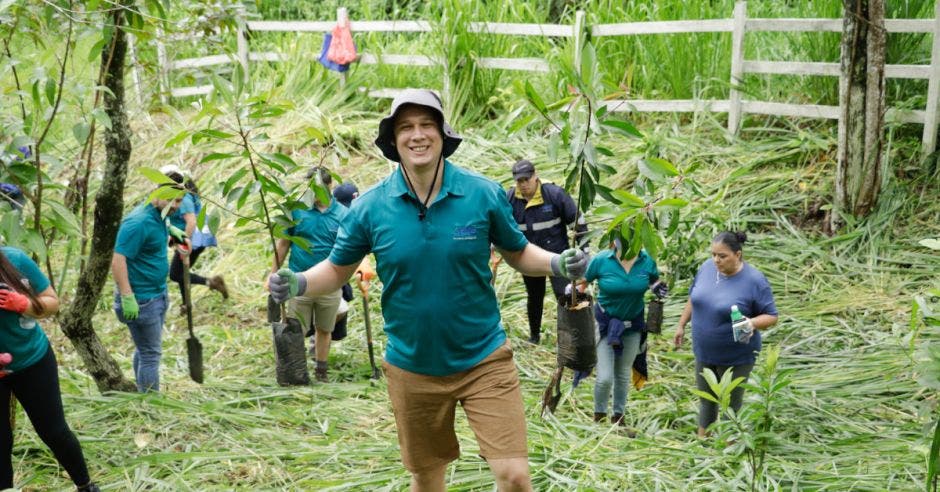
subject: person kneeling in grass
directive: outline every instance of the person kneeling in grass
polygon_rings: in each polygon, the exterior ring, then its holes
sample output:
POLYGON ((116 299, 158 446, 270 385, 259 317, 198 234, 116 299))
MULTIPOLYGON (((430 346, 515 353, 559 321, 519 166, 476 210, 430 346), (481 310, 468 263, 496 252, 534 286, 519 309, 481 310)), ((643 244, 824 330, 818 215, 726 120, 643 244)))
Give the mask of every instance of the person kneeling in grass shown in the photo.
POLYGON ((377 275, 383 282, 382 307, 388 341, 383 365, 396 422, 403 464, 411 473, 412 491, 444 490, 447 465, 460 455, 454 427, 455 410, 459 401, 477 438, 480 453, 492 470, 499 490, 531 490, 523 403, 513 354, 500 321, 500 315, 488 265, 492 241, 509 264, 526 275, 581 277, 589 260, 581 250, 569 249, 560 254, 550 253, 528 243, 512 217, 510 205, 498 184, 446 161, 462 140, 446 123, 439 98, 431 91, 410 89, 402 92, 393 102, 390 115, 380 122, 376 144, 386 157, 401 164, 393 173, 354 201, 328 259, 300 274, 284 268, 269 277, 272 296, 280 302, 297 295, 316 295, 333 291, 346 282, 369 251, 375 254, 377 275))

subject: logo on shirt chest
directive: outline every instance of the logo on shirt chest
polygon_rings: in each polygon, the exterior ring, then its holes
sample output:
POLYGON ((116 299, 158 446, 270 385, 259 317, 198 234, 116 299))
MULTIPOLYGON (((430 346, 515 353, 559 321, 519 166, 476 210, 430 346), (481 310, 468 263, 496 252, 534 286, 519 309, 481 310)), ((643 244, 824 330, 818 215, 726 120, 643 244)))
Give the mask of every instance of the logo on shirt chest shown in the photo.
POLYGON ((455 227, 453 234, 453 239, 458 241, 465 240, 474 240, 478 238, 478 231, 475 226, 469 225, 471 226, 459 226, 455 227))

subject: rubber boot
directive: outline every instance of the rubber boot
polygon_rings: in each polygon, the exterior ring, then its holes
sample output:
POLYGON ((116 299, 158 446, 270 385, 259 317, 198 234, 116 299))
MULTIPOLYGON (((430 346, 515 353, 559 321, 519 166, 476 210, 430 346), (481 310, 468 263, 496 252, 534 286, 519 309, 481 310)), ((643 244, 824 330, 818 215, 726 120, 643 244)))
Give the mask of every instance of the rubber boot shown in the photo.
POLYGON ((89 482, 88 484, 81 486, 77 487, 77 491, 80 492, 100 492, 100 488, 93 482, 89 482))
POLYGON ((229 295, 226 285, 222 276, 212 276, 207 279, 207 285, 210 289, 218 292, 222 295, 223 299, 228 299, 229 295))
POLYGON ((626 421, 623 414, 614 413, 611 417, 611 423, 623 427, 628 437, 632 438, 636 436, 636 431, 628 426, 627 427, 626 421))
POLYGON ((328 382, 328 361, 322 361, 316 360, 315 377, 318 382, 324 383, 328 382))
POLYGON ((601 413, 595 412, 594 415, 593 420, 595 423, 602 422, 606 420, 607 414, 605 413, 601 413))

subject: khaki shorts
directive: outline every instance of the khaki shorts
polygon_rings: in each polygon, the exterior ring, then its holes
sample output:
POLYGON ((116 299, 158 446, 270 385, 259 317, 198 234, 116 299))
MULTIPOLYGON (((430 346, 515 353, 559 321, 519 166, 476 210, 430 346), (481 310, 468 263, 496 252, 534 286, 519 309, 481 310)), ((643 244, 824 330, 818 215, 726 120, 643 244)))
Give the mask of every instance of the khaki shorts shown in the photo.
POLYGON ((290 300, 290 317, 298 319, 305 333, 310 332, 311 326, 315 326, 318 331, 330 333, 334 330, 337 312, 341 301, 341 289, 337 291, 319 296, 309 297, 296 296, 290 300))
POLYGON ((476 436, 483 459, 499 459, 527 457, 526 426, 524 410, 517 370, 513 361, 513 352, 508 341, 477 365, 466 371, 447 376, 436 377, 412 373, 383 362, 389 393, 395 416, 403 464, 410 472, 419 472, 445 465, 459 457, 459 446, 454 427, 455 409, 458 401, 463 408, 471 428, 476 436))

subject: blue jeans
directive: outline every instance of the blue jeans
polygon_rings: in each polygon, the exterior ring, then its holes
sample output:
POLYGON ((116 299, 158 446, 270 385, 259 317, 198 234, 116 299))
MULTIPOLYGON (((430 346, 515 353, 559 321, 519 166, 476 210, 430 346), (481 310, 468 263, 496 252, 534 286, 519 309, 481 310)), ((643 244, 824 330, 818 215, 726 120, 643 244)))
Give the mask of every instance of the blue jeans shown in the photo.
POLYGON ((631 377, 632 366, 639 349, 641 334, 639 330, 626 332, 622 335, 623 351, 620 356, 616 356, 612 347, 607 341, 606 337, 599 337, 596 347, 597 356, 596 373, 596 381, 594 391, 594 413, 607 413, 609 397, 613 386, 613 414, 624 414, 631 377))
POLYGON ((118 319, 128 326, 135 348, 132 361, 138 392, 159 391, 159 369, 162 352, 162 330, 168 303, 167 292, 139 304, 139 316, 133 320, 124 319, 119 292, 115 294, 114 309, 118 319))

